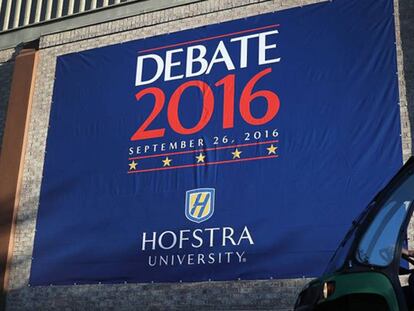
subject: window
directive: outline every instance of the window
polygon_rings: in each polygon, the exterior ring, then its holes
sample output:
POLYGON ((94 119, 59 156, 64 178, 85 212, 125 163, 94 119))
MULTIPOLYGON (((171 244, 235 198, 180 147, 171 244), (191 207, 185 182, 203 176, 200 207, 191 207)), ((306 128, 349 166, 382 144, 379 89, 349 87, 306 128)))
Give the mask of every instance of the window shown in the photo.
POLYGON ((380 266, 386 266, 390 264, 394 258, 396 245, 401 227, 405 220, 410 206, 414 198, 414 178, 411 174, 392 194, 372 221, 357 249, 356 259, 362 263, 380 266))

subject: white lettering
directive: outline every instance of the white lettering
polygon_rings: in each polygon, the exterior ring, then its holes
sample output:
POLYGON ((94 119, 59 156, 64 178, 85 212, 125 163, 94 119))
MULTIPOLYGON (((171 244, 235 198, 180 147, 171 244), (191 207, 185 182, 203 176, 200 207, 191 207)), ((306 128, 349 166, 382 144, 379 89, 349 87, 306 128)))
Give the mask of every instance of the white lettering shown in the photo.
POLYGON ((207 228, 203 230, 211 232, 210 233, 210 237, 209 242, 210 240, 209 246, 212 247, 214 246, 214 231, 217 231, 221 229, 219 228, 207 228))
POLYGON ((181 79, 185 76, 183 75, 171 76, 171 68, 173 67, 180 66, 181 62, 177 61, 178 62, 172 62, 172 56, 174 53, 178 53, 183 52, 183 49, 181 47, 180 49, 170 50, 166 52, 165 67, 165 76, 164 80, 167 81, 179 79, 181 79))
POLYGON ((242 261, 243 257, 245 253, 245 252, 240 253, 236 251, 236 255, 238 256, 239 262, 240 264, 242 261))
POLYGON ((142 251, 151 250, 156 250, 157 247, 165 250, 169 250, 174 248, 181 249, 185 249, 186 247, 199 248, 206 244, 210 247, 215 247, 218 243, 221 247, 232 246, 238 246, 244 244, 254 245, 254 240, 247 226, 244 226, 242 230, 238 231, 231 227, 222 227, 206 228, 202 229, 198 228, 194 230, 184 229, 175 232, 171 230, 164 231, 160 233, 154 232, 151 233, 143 232, 141 244, 142 251))
POLYGON ((197 264, 201 264, 199 263, 205 264, 204 258, 204 254, 198 254, 197 259, 197 264))
POLYGON ((234 38, 229 41, 233 42, 240 41, 240 68, 245 68, 247 67, 248 53, 248 41, 249 39, 259 37, 259 34, 254 34, 250 35, 234 38))
POLYGON ((152 267, 156 265, 156 260, 157 260, 156 256, 154 256, 154 260, 152 263, 151 260, 152 256, 150 256, 148 257, 149 261, 149 266, 153 266, 152 267))
POLYGON ((174 150, 178 148, 177 146, 177 142, 171 142, 169 145, 169 149, 172 150, 174 150))
POLYGON ((225 252, 225 254, 227 257, 227 263, 230 263, 231 260, 230 257, 233 253, 234 252, 225 252))
POLYGON ((187 233, 191 231, 189 230, 180 230, 179 246, 179 248, 180 250, 183 246, 183 241, 188 240, 190 239, 188 237, 184 237, 184 233, 187 233))
POLYGON ((152 243, 152 248, 150 249, 155 250, 155 244, 156 236, 156 232, 153 232, 152 239, 148 240, 146 238, 146 232, 143 232, 142 243, 142 251, 145 251, 145 244, 148 243, 152 243))
POLYGON ((186 255, 182 255, 180 258, 180 255, 177 255, 178 260, 180 265, 182 265, 184 262, 184 258, 185 260, 186 255))
POLYGON ((188 254, 188 265, 193 265, 194 263, 194 254, 188 254))
POLYGON ((201 229, 197 229, 193 231, 193 235, 194 239, 195 239, 200 243, 198 244, 191 243, 192 247, 197 248, 201 247, 203 244, 203 240, 197 233, 197 232, 201 234, 202 232, 202 230, 201 229))
POLYGON ((243 239, 247 239, 249 242, 251 246, 252 244, 253 246, 254 242, 247 227, 248 226, 245 226, 241 235, 237 244, 237 245, 241 245, 240 244, 243 239))
POLYGON ((165 231, 159 236, 158 241, 158 243, 161 248, 167 250, 172 248, 176 245, 177 239, 177 238, 176 234, 172 231, 165 231), (165 246, 163 242, 163 238, 168 234, 171 235, 172 239, 172 242, 170 246, 165 246))
POLYGON ((149 55, 138 56, 137 58, 136 79, 135 85, 140 86, 152 83, 156 81, 161 75, 163 71, 164 64, 163 60, 159 55, 155 54, 147 54, 149 55), (150 59, 155 60, 155 61, 157 65, 157 70, 154 76, 146 81, 141 80, 143 79, 142 74, 144 70, 143 68, 144 60, 146 59, 150 59))
POLYGON ((236 245, 236 243, 232 237, 234 233, 234 229, 230 227, 224 227, 223 229, 222 242, 222 246, 226 246, 226 240, 231 240, 229 241, 233 244, 231 245, 236 245), (230 233, 227 233, 228 232, 230 233))
POLYGON ((225 46, 222 40, 219 44, 217 47, 206 72, 206 74, 209 74, 214 64, 224 62, 226 65, 228 71, 236 69, 225 46), (220 53, 221 57, 218 57, 220 53))
POLYGON ((162 266, 163 262, 167 267, 168 263, 168 256, 160 256, 160 261, 159 265, 162 266))
POLYGON ((269 56, 276 48, 278 44, 267 44, 269 37, 279 34, 278 30, 274 29, 267 31, 231 38, 229 44, 239 44, 240 48, 240 55, 239 60, 234 59, 230 56, 228 48, 222 39, 214 48, 214 53, 208 53, 207 47, 201 44, 170 50, 166 50, 164 55, 153 54, 141 55, 137 57, 137 61, 135 83, 136 86, 141 86, 153 83, 163 75, 164 81, 168 81, 199 76, 205 74, 209 74, 216 64, 224 63, 228 71, 235 70, 235 62, 241 68, 246 68, 249 64, 249 53, 252 49, 256 49, 258 56, 258 65, 266 65, 282 61, 280 57, 269 56), (212 54, 211 58, 206 56, 212 54))
POLYGON ((192 46, 188 48, 187 52, 186 67, 186 77, 192 77, 197 76, 203 74, 206 70, 208 65, 207 60, 203 59, 206 54, 206 48, 202 45, 195 45, 197 46, 192 46), (202 66, 201 67, 198 71, 194 72, 193 71, 193 65, 196 61, 198 63, 202 66), (199 51, 199 55, 198 56, 194 58, 194 50, 198 50, 199 51))
POLYGON ((259 59, 258 61, 259 65, 269 64, 273 63, 280 62, 281 58, 270 59, 266 59, 266 50, 272 49, 276 49, 276 44, 268 45, 266 45, 266 38, 268 35, 275 34, 279 34, 278 30, 274 30, 272 31, 261 33, 259 35, 259 59))

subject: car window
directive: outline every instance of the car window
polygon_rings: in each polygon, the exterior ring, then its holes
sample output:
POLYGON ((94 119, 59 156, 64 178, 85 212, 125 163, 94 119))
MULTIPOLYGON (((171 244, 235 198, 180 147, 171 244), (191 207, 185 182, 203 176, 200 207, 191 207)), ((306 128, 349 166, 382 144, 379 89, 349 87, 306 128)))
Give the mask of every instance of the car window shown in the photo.
POLYGON ((405 220, 410 206, 414 198, 414 178, 411 174, 393 193, 380 210, 372 221, 358 247, 356 256, 357 260, 363 263, 380 266, 386 266, 390 264, 394 258, 396 245, 401 227, 405 220))

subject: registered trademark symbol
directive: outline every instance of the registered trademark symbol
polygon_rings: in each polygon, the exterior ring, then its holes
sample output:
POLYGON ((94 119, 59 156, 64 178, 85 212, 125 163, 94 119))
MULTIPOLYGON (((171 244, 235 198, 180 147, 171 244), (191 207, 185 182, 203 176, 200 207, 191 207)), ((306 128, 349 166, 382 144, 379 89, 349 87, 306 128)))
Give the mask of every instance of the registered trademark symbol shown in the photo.
POLYGON ((242 261, 245 262, 248 260, 245 258, 243 258, 242 261))

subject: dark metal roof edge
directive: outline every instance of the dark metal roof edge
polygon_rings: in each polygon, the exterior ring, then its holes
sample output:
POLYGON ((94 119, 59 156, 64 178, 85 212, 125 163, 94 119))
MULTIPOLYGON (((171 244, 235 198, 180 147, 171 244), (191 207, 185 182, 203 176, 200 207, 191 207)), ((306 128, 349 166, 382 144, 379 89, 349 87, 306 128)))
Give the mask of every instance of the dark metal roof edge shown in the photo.
POLYGON ((188 4, 201 1, 199 0, 143 0, 145 1, 128 2, 121 5, 95 10, 91 12, 86 12, 65 17, 36 24, 30 25, 5 32, 0 34, 0 50, 2 50, 15 47, 23 43, 33 41, 43 36, 55 34, 61 32, 94 25, 152 12, 188 4))

